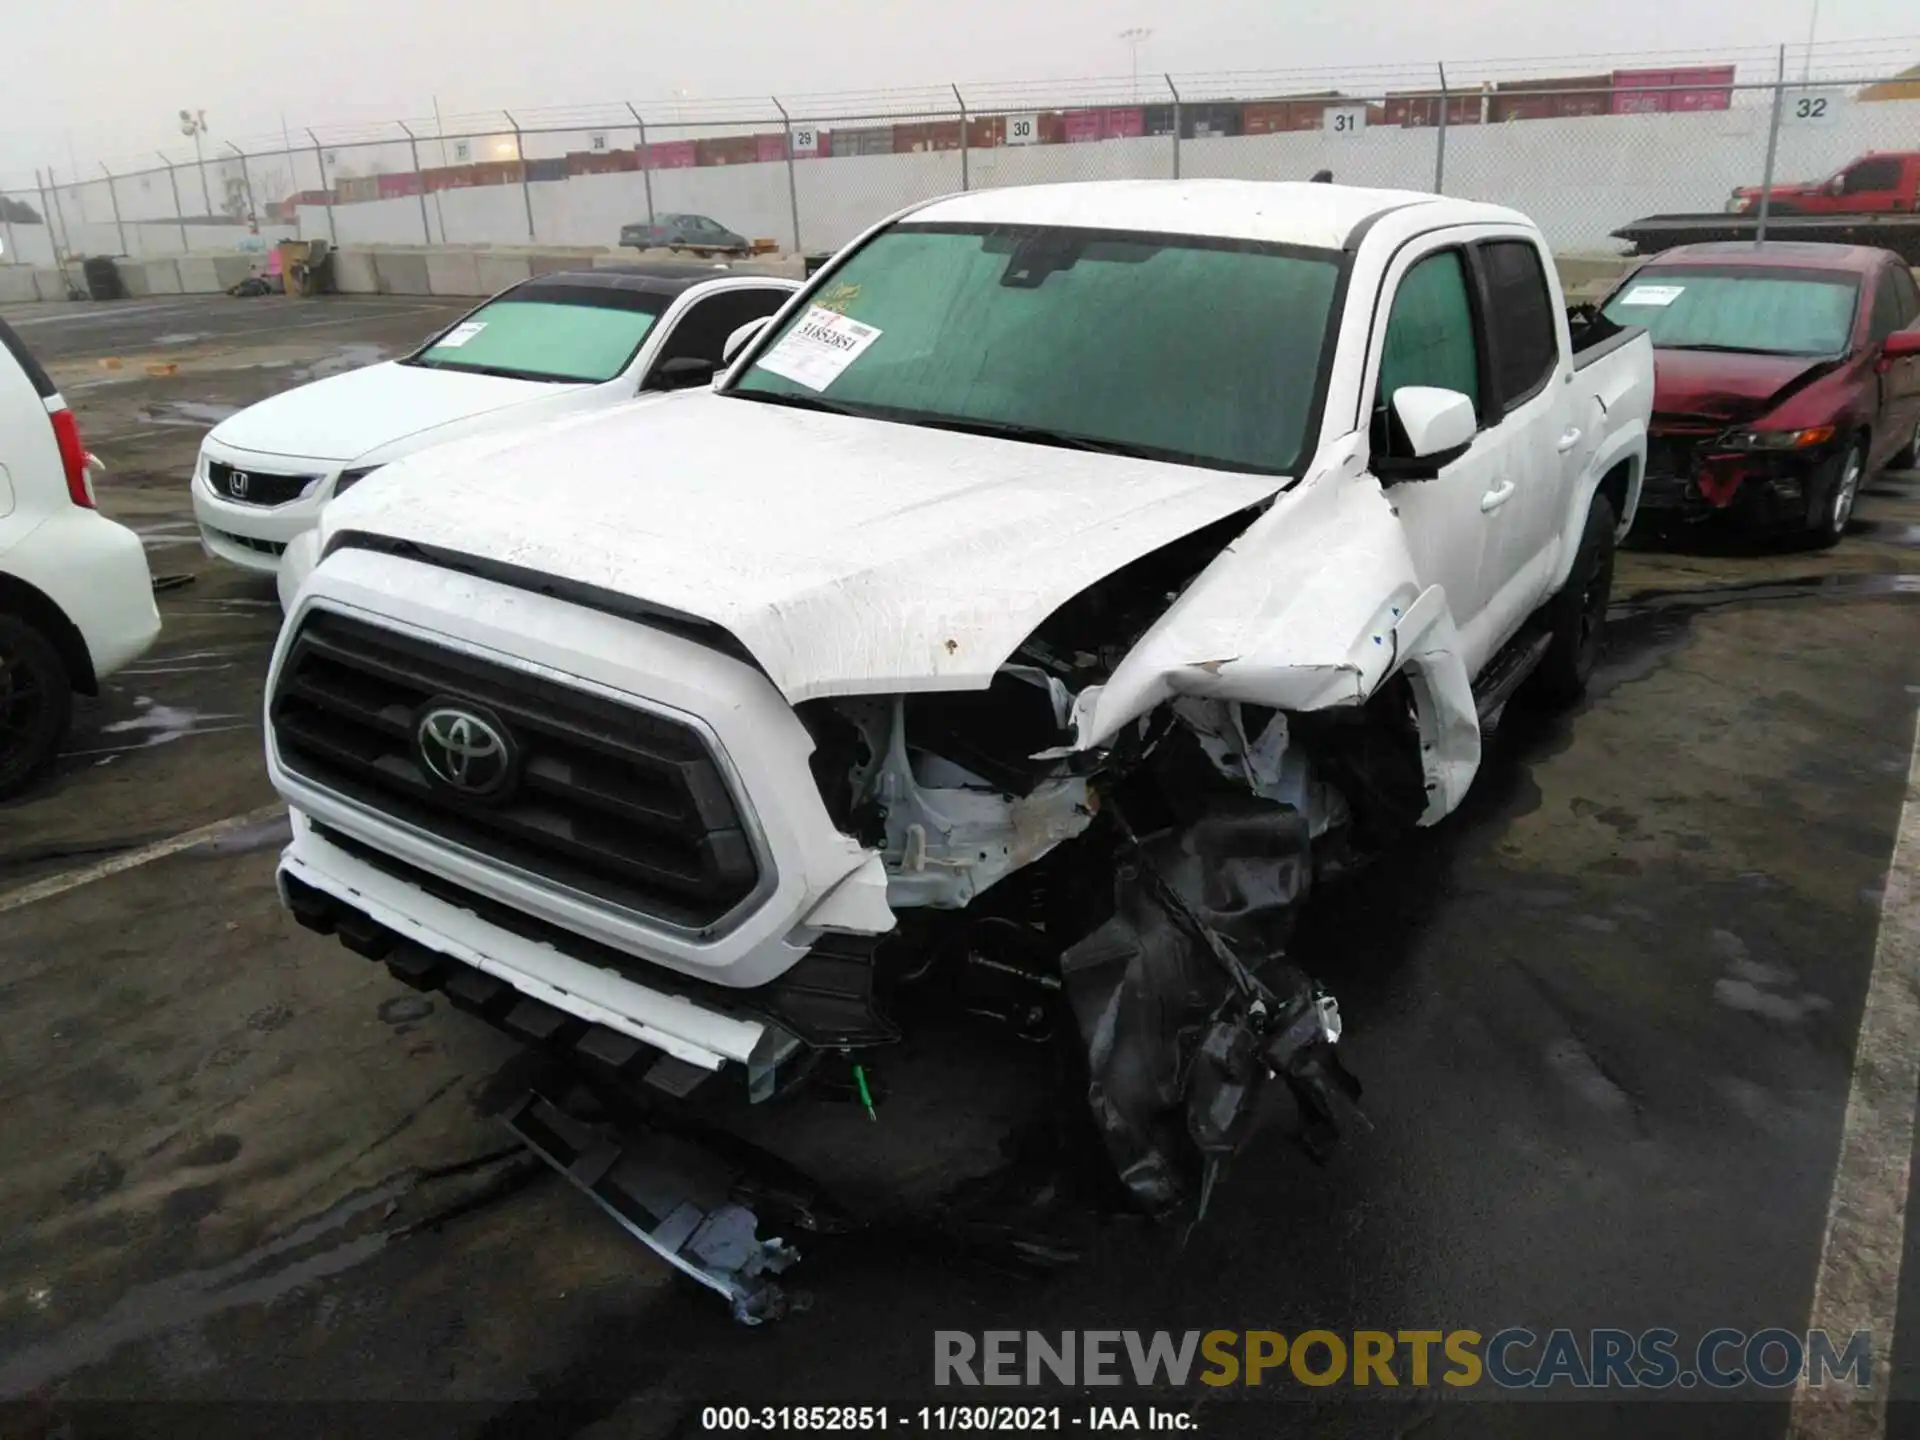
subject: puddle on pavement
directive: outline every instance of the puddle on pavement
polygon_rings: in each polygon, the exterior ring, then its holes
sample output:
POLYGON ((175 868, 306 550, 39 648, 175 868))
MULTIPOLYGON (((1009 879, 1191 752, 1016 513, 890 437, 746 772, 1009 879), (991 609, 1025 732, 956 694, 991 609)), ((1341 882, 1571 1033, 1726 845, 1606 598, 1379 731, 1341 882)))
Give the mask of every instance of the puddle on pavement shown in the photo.
MULTIPOLYGON (((539 1179, 543 1168, 516 1147, 428 1170, 414 1170, 345 1199, 286 1233, 228 1262, 131 1287, 101 1316, 71 1325, 35 1343, 18 1345, 0 1359, 0 1395, 24 1396, 82 1368, 102 1362, 124 1346, 192 1328, 223 1312, 271 1305, 375 1258, 389 1245, 498 1200, 539 1179), (409 1197, 436 1182, 474 1176, 477 1188, 454 1187, 446 1204, 416 1219, 402 1213, 409 1197)), ((62 1299, 49 1283, 34 1308, 44 1313, 62 1299)))
POLYGON ((244 728, 253 722, 240 715, 202 712, 189 707, 161 704, 144 695, 134 698, 135 715, 100 726, 101 736, 129 736, 123 743, 111 743, 89 749, 70 752, 70 758, 111 757, 128 752, 172 743, 192 735, 220 733, 244 728))
POLYGON ((140 418, 148 424, 202 428, 210 428, 238 413, 241 406, 221 403, 182 400, 152 402, 141 406, 140 418))
POLYGON ((389 347, 377 343, 357 342, 341 346, 331 354, 306 366, 295 368, 289 377, 295 382, 308 382, 359 369, 385 360, 390 352, 389 347))
POLYGON ((1908 548, 1920 548, 1920 524, 1855 519, 1847 525, 1847 534, 1908 548))
POLYGON ((153 338, 151 344, 157 347, 185 346, 198 343, 209 337, 200 333, 185 332, 160 335, 153 338))

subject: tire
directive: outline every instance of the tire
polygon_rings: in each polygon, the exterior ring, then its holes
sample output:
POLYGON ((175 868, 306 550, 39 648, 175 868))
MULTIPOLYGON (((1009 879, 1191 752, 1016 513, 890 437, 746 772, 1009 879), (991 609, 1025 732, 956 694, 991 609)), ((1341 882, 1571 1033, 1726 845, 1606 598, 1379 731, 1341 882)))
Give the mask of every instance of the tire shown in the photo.
POLYGON ((66 736, 72 713, 71 677, 49 637, 20 616, 0 612, 0 801, 18 795, 41 778, 56 756, 66 736))
POLYGON ((1844 534, 1852 513, 1865 472, 1867 455, 1864 441, 1856 436, 1844 450, 1820 466, 1815 492, 1814 509, 1808 518, 1807 529, 1810 540, 1817 548, 1828 548, 1838 543, 1844 534))
POLYGON ((1583 696, 1599 658, 1614 571, 1616 516, 1608 496, 1597 493, 1591 503, 1577 554, 1565 586, 1543 609, 1551 633, 1550 647, 1528 682, 1529 697, 1552 708, 1574 704, 1583 696))

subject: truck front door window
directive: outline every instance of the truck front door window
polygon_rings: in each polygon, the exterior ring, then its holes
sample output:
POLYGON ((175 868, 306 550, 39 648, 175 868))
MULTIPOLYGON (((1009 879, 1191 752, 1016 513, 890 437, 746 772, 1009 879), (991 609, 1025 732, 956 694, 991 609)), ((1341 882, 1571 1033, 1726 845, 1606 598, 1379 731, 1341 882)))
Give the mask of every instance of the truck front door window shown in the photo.
MULTIPOLYGON (((836 271, 831 284, 833 310, 880 333, 815 388, 756 364, 730 390, 739 397, 834 409, 882 420, 1097 448, 1235 471, 1288 474, 1309 450, 1324 387, 1329 321, 1342 263, 1335 252, 1206 238, 1058 227, 902 224, 878 235, 836 271)), ((804 306, 760 354, 772 357, 817 307, 804 306)))
POLYGON ((1402 386, 1427 386, 1456 390, 1479 402, 1480 359, 1463 257, 1450 249, 1427 257, 1408 270, 1395 294, 1383 342, 1375 404, 1374 447, 1385 454, 1388 441, 1387 415, 1393 393, 1402 386))
POLYGON ((1902 167, 1897 160, 1865 160, 1851 167, 1843 173, 1841 191, 1848 195, 1894 189, 1898 184, 1902 167))

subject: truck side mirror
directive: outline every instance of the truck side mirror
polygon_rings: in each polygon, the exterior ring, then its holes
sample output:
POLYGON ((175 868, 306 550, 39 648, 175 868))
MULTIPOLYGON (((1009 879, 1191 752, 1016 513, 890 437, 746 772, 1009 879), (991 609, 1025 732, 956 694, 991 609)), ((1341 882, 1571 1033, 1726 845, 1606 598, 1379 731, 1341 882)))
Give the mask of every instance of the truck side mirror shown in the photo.
POLYGON ((1889 360, 1920 355, 1920 328, 1909 328, 1890 333, 1883 343, 1882 357, 1889 360))
POLYGON ((1439 387, 1403 386, 1394 391, 1388 407, 1387 453, 1374 456, 1373 471, 1386 484, 1435 478, 1441 469, 1468 451, 1478 431, 1478 416, 1473 400, 1462 392, 1439 387))
POLYGON ((693 356, 681 356, 664 361, 654 370, 651 382, 643 388, 659 391, 673 391, 697 387, 708 382, 718 369, 712 360, 693 356))
POLYGON ((723 347, 721 362, 722 367, 729 366, 744 347, 753 340, 768 323, 773 318, 769 315, 751 320, 735 329, 728 337, 723 347))

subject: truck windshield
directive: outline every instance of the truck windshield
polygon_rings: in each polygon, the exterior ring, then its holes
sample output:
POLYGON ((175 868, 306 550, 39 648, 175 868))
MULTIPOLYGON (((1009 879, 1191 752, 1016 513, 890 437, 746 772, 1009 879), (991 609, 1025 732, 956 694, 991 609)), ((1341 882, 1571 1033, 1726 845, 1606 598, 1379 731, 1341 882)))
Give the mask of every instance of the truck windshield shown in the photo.
POLYGON ((609 287, 539 285, 513 291, 469 315, 403 364, 538 381, 600 383, 613 379, 627 368, 670 297, 609 287))
POLYGON ((820 408, 881 419, 1256 473, 1287 474, 1297 465, 1322 394, 1325 353, 1341 266, 1337 252, 1207 238, 1067 228, 903 224, 878 235, 848 261, 770 343, 730 392, 743 398, 820 408))
POLYGON ((1848 349, 1858 302, 1858 277, 1842 273, 1804 270, 1787 271, 1749 267, 1700 268, 1664 265, 1640 271, 1604 308, 1603 313, 1616 323, 1647 327, 1656 348, 1800 355, 1835 355, 1848 349))

